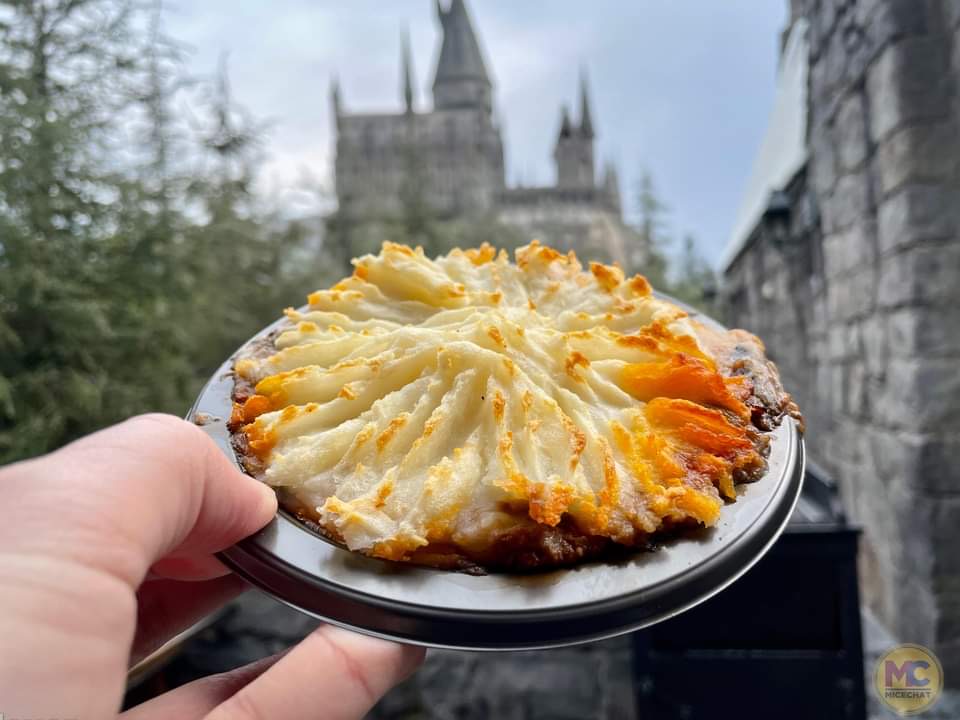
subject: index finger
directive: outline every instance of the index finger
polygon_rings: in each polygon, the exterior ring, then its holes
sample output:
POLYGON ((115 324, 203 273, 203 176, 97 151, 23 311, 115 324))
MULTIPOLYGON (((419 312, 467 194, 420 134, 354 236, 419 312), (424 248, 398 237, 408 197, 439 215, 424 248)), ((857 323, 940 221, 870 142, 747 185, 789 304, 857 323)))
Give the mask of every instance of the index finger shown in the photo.
POLYGON ((262 675, 241 689, 206 716, 208 720, 304 720, 321 716, 327 720, 355 720, 363 717, 390 688, 407 678, 422 662, 425 653, 424 648, 400 645, 351 632, 332 626, 321 626, 262 675))

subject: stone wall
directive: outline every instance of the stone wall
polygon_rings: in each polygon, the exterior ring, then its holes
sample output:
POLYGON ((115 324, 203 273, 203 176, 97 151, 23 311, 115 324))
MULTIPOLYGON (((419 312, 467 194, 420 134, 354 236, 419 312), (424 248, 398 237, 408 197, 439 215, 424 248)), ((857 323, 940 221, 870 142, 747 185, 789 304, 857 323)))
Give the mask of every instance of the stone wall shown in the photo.
POLYGON ((419 113, 370 115, 337 113, 335 178, 338 200, 343 211, 360 218, 402 215, 405 202, 418 198, 444 217, 490 211, 504 187, 504 157, 500 129, 488 113, 471 109, 455 109, 419 113))
POLYGON ((808 419, 810 455, 837 478, 850 519, 864 528, 861 559, 863 597, 898 639, 929 645, 939 654, 951 685, 960 681, 960 521, 960 257, 960 0, 791 0, 791 19, 808 19, 810 48, 807 167, 786 190, 792 205, 786 240, 761 224, 726 272, 725 294, 727 319, 763 336, 808 419))

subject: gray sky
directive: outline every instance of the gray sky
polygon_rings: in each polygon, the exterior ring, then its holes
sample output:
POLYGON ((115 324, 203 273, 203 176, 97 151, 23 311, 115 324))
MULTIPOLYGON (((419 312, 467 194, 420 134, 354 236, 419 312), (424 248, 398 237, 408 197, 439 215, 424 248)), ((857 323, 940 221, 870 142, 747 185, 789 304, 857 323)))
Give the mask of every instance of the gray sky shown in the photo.
MULTIPOLYGON (((714 262, 726 242, 751 164, 765 127, 773 96, 779 33, 785 19, 786 0, 467 0, 496 86, 496 101, 504 128, 509 182, 546 183, 553 181, 552 149, 558 127, 560 104, 576 102, 579 67, 588 69, 600 159, 613 159, 620 171, 625 207, 631 209, 634 184, 642 166, 650 171, 670 212, 669 227, 675 236, 693 232, 705 254, 714 262)), ((433 0, 204 0, 195 3, 181 0, 167 9, 167 33, 193 47, 188 69, 198 75, 212 72, 222 52, 228 52, 234 97, 257 116, 272 120, 264 188, 289 203, 302 203, 305 196, 296 191, 305 172, 319 179, 329 178, 332 143, 328 88, 332 74, 339 75, 346 110, 387 110, 400 108, 400 30, 409 29, 418 84, 418 108, 429 107, 433 66, 439 40, 433 0)))

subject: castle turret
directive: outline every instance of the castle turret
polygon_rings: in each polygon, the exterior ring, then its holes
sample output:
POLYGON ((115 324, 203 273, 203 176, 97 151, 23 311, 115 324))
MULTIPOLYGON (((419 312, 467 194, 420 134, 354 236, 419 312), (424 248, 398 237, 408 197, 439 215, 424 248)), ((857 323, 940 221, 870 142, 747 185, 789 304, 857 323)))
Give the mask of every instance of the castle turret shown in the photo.
POLYGON ((572 137, 573 133, 569 112, 567 106, 563 105, 561 113, 561 125, 558 139, 558 143, 562 140, 568 139, 572 137))
POLYGON ((475 108, 490 113, 492 109, 492 87, 464 0, 452 0, 448 9, 444 11, 441 1, 437 0, 437 11, 442 30, 443 37, 433 85, 434 106, 438 109, 475 108))
POLYGON ((411 52, 408 32, 404 32, 402 36, 401 60, 402 72, 402 90, 405 112, 411 115, 414 111, 413 73, 411 52))
POLYGON ((585 74, 581 79, 580 94, 580 118, 577 127, 572 126, 567 108, 563 107, 561 127, 554 154, 557 168, 557 186, 564 188, 593 188, 595 184, 594 151, 594 132, 585 74))
POLYGON ((342 105, 340 88, 338 79, 335 75, 331 80, 330 89, 330 96, 331 108, 333 112, 334 122, 335 127, 339 127, 339 121, 342 114, 342 105))
POLYGON ((581 104, 580 133, 583 138, 591 141, 595 138, 589 100, 586 73, 581 72, 580 96, 581 104))

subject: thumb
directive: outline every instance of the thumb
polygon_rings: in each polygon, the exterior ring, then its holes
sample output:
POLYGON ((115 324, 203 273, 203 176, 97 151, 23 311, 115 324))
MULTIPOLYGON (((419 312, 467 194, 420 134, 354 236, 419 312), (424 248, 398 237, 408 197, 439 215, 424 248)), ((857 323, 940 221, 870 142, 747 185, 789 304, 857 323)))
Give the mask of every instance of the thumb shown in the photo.
POLYGON ((144 416, 87 437, 51 455, 0 469, 0 505, 5 513, 0 528, 0 695, 6 712, 33 717, 112 717, 120 699, 137 616, 136 590, 152 566, 163 558, 200 558, 227 547, 270 521, 277 503, 271 490, 236 470, 200 429, 169 416, 144 416))
POLYGON ((0 547, 7 542, 22 549, 24 543, 33 544, 31 550, 51 552, 61 559, 72 559, 122 578, 132 589, 138 587, 152 566, 158 574, 185 579, 202 579, 219 573, 212 570, 210 556, 260 529, 274 516, 277 506, 274 491, 237 470, 202 430, 185 421, 167 415, 145 415, 84 438, 45 458, 10 469, 14 484, 19 476, 29 487, 9 494, 17 507, 13 522, 0 529, 0 547), (58 507, 54 528, 49 510, 58 507))

